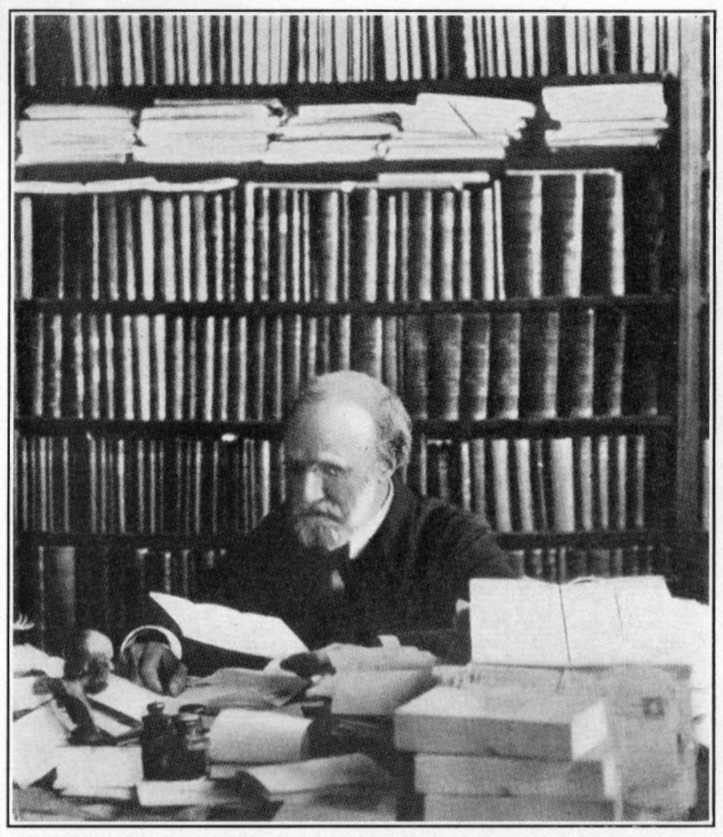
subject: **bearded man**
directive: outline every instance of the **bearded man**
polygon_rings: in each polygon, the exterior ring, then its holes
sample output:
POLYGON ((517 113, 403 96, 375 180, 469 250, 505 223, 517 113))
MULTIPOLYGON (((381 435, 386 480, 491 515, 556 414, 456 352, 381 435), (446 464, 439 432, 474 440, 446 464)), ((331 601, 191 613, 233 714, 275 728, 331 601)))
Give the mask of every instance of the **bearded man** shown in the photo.
MULTIPOLYGON (((456 599, 467 598, 470 577, 514 576, 512 567, 482 519, 439 500, 421 497, 404 484, 401 475, 408 462, 411 445, 411 419, 398 397, 379 381, 359 372, 343 371, 319 376, 304 390, 289 413, 284 436, 286 500, 282 507, 271 512, 243 541, 225 565, 218 567, 214 600, 240 610, 274 615, 283 619, 311 649, 322 649, 331 642, 374 645, 381 635, 444 654, 454 620, 456 599)), ((184 649, 167 630, 144 628, 132 633, 123 644, 134 679, 154 689, 175 691, 182 682, 178 658, 181 654, 192 673, 202 673, 231 662, 208 649, 184 649)), ((327 658, 321 652, 313 659, 322 665, 327 658)))

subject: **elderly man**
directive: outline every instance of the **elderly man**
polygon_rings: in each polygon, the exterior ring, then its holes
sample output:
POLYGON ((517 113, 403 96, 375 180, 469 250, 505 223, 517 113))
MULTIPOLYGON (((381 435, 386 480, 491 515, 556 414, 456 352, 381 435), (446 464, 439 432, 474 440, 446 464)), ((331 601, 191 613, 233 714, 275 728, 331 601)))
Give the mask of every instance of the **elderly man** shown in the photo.
MULTIPOLYGON (((399 473, 409 460, 412 422, 398 397, 378 381, 360 372, 344 371, 320 376, 301 394, 292 409, 285 428, 286 504, 266 517, 239 546, 228 566, 220 567, 216 600, 237 609, 278 615, 312 648, 318 649, 334 641, 374 645, 382 634, 439 652, 454 620, 456 598, 466 598, 471 576, 512 576, 513 570, 482 520, 439 500, 420 497, 402 483, 399 473)), ((125 641, 132 675, 154 688, 178 688, 178 666, 163 637, 141 632, 125 641)), ((221 658, 194 659, 184 652, 184 658, 192 671, 224 664, 221 658)))

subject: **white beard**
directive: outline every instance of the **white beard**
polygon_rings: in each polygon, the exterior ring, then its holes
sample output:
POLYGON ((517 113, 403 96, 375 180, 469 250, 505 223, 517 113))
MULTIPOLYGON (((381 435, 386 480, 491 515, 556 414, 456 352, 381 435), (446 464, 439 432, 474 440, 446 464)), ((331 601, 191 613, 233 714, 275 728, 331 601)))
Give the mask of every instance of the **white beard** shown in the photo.
POLYGON ((350 533, 343 524, 321 516, 307 517, 298 518, 294 524, 294 530, 301 544, 307 548, 320 548, 328 551, 332 551, 341 547, 349 540, 350 533))

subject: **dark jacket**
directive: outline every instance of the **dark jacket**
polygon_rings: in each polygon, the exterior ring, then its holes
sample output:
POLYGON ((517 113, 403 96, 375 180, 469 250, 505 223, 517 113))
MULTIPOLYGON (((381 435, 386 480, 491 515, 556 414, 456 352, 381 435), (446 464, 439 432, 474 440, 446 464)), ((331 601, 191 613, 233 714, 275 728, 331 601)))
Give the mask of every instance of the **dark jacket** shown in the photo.
POLYGON ((469 598, 468 579, 478 576, 513 577, 512 567, 481 519, 435 499, 422 498, 401 483, 396 485, 392 503, 384 522, 361 553, 352 561, 308 551, 299 545, 281 509, 270 514, 246 538, 225 567, 219 567, 215 599, 235 608, 280 616, 313 649, 335 641, 369 644, 379 633, 400 634, 427 629, 448 628, 452 623, 456 598, 469 598), (343 581, 343 591, 331 591, 328 584, 331 568, 336 567, 343 581))

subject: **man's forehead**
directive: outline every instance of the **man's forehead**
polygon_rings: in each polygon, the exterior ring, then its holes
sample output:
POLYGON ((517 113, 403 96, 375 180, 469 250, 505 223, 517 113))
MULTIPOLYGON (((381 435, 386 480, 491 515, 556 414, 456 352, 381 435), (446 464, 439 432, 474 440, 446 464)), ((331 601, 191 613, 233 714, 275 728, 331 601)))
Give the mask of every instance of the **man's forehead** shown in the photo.
POLYGON ((335 448, 339 446, 346 447, 366 446, 376 442, 377 435, 376 426, 370 413, 362 406, 346 399, 328 398, 322 401, 301 405, 288 422, 285 435, 286 443, 324 442, 327 447, 335 448))

